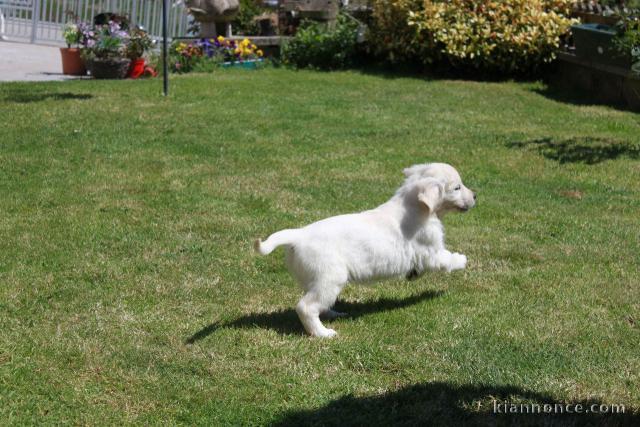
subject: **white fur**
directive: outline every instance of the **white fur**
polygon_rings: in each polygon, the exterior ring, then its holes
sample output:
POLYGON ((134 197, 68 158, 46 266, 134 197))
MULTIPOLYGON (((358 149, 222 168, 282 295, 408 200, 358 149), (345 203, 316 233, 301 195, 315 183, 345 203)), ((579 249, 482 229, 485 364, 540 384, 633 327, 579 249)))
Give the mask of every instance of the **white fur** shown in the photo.
POLYGON ((448 272, 465 268, 467 261, 466 255, 450 252, 445 247, 443 226, 439 217, 452 210, 466 211, 475 205, 475 194, 463 185, 457 171, 448 164, 433 163, 413 166, 404 170, 406 180, 389 201, 374 209, 359 213, 336 216, 313 223, 303 228, 282 230, 273 234, 264 242, 255 241, 255 250, 265 256, 279 246, 286 246, 286 263, 289 270, 306 292, 297 305, 296 310, 307 332, 312 336, 331 337, 337 335, 334 330, 326 328, 321 322, 319 316, 324 314, 332 318, 343 314, 330 310, 345 285, 350 282, 363 282, 392 277, 420 275, 427 270, 443 270, 448 272))

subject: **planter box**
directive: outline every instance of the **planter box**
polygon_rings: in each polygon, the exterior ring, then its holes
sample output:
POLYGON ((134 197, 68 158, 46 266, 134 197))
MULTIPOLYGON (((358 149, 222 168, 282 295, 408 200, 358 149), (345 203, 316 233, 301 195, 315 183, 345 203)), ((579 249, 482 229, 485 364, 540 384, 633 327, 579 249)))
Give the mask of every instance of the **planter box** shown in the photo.
POLYGON ((617 33, 612 27, 600 24, 581 24, 572 26, 572 30, 577 56, 588 61, 605 65, 615 66, 630 69, 631 65, 631 60, 630 56, 619 52, 614 45, 613 40, 617 33))
POLYGON ((225 68, 241 68, 245 69, 254 70, 258 68, 258 66, 263 62, 262 58, 257 60, 252 60, 232 62, 226 62, 222 63, 222 67, 225 68))

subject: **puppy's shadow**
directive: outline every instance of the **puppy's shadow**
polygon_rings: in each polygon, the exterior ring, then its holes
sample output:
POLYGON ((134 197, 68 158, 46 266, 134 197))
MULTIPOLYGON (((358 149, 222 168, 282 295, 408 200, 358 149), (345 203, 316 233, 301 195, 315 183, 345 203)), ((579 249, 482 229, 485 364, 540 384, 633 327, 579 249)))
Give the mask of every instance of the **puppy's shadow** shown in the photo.
MULTIPOLYGON (((271 329, 285 335, 302 334, 304 331, 296 313, 294 309, 286 309, 267 313, 252 313, 228 322, 214 322, 199 330, 186 340, 186 344, 192 344, 205 338, 222 328, 254 328, 271 329)), ((404 308, 425 301, 433 299, 442 295, 443 291, 432 291, 428 290, 406 298, 400 299, 385 298, 374 301, 360 303, 356 302, 346 302, 338 301, 333 308, 337 311, 348 313, 345 318, 354 319, 368 314, 404 308)))

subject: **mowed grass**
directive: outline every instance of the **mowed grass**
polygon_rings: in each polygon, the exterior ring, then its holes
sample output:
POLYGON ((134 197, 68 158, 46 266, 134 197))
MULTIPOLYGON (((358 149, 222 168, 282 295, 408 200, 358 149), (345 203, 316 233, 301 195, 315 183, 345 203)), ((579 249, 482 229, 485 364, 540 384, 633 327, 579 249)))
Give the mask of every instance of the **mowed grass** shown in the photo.
POLYGON ((543 84, 432 80, 351 72, 323 73, 268 69, 257 72, 232 71, 172 78, 170 98, 162 99, 160 81, 78 82, 0 85, 0 418, 3 424, 153 424, 254 425, 426 423, 452 424, 522 423, 526 418, 492 414, 494 398, 504 402, 621 404, 628 418, 588 416, 580 421, 637 423, 640 406, 640 272, 640 115, 604 107, 563 103, 549 97, 543 84), (448 247, 469 257, 467 270, 450 274, 432 272, 413 282, 398 280, 370 286, 347 286, 337 305, 351 316, 327 323, 340 334, 335 340, 307 338, 292 309, 301 293, 284 267, 282 249, 265 258, 252 254, 252 241, 283 228, 296 227, 333 215, 372 208, 387 200, 402 180, 402 168, 427 161, 450 162, 459 169, 466 184, 478 192, 480 204, 468 214, 445 217, 448 247))

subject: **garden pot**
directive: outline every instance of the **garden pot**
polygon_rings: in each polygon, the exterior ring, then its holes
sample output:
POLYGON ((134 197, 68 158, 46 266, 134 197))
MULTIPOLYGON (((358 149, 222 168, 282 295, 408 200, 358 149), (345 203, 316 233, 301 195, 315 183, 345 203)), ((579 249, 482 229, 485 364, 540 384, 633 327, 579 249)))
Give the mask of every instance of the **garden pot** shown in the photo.
POLYGON ((127 75, 131 61, 129 58, 93 58, 87 62, 87 67, 94 78, 99 79, 124 79, 127 75))
POLYGON ((129 78, 136 79, 140 77, 144 74, 145 68, 145 60, 141 58, 137 58, 139 59, 132 60, 129 69, 127 76, 129 78))
POLYGON ((612 27, 600 24, 581 24, 572 26, 572 30, 577 56, 586 60, 599 64, 619 67, 629 69, 631 65, 631 57, 622 53, 617 49, 613 42, 617 33, 612 27))
POLYGON ((68 75, 86 75, 86 68, 84 62, 81 57, 79 48, 60 48, 62 63, 62 70, 63 74, 68 75))

